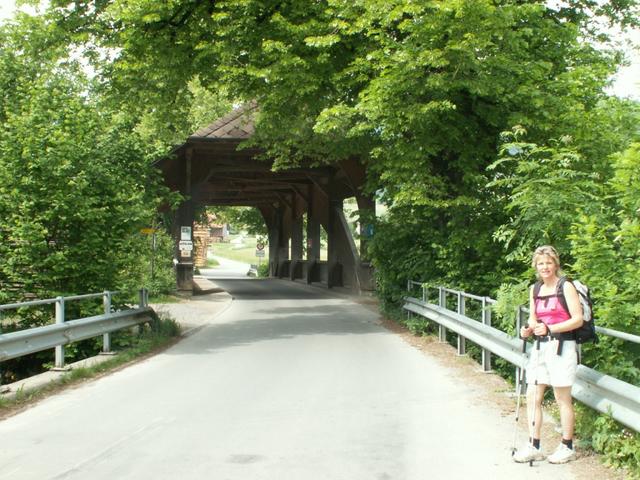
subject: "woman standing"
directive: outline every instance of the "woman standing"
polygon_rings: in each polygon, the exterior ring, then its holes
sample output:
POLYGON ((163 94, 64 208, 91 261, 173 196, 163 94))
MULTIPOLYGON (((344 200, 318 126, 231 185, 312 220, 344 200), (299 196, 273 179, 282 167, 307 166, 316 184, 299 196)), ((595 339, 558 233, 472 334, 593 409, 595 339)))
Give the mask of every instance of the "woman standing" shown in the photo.
POLYGON ((535 250, 532 261, 539 281, 530 288, 530 313, 528 325, 521 328, 520 335, 524 338, 534 335, 534 345, 526 369, 527 385, 527 410, 529 421, 529 443, 514 454, 514 461, 523 463, 546 458, 540 446, 541 429, 543 417, 542 408, 544 394, 548 385, 552 386, 555 398, 559 407, 562 430, 561 443, 547 459, 550 463, 565 463, 576 458, 573 442, 575 418, 571 394, 571 388, 575 380, 577 365, 577 354, 576 343, 572 332, 581 326, 583 322, 582 310, 577 292, 571 281, 566 281, 561 272, 559 256, 556 250, 550 246, 542 246, 535 250), (562 295, 565 301, 561 302, 562 295))

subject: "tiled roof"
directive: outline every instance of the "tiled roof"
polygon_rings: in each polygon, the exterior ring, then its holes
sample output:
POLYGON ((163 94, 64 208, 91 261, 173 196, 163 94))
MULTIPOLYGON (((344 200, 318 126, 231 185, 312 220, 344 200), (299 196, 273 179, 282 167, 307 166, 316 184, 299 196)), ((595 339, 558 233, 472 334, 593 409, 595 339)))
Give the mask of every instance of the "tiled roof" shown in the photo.
POLYGON ((254 125, 253 118, 257 108, 256 102, 250 102, 235 109, 231 112, 208 126, 200 129, 189 137, 191 139, 244 139, 251 137, 254 131, 254 125))

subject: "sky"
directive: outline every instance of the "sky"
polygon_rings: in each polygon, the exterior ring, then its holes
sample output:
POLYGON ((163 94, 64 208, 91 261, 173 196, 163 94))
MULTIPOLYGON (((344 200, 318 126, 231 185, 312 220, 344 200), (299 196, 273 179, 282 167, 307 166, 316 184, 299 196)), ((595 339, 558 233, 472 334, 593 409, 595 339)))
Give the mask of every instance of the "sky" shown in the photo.
MULTIPOLYGON (((630 66, 621 68, 618 73, 614 78, 614 82, 610 93, 622 97, 630 97, 640 101, 640 30, 636 30, 626 35, 636 46, 635 51, 631 50, 629 54, 631 62, 630 66)), ((11 16, 15 8, 15 0, 0 0, 0 22, 4 19, 11 16)))

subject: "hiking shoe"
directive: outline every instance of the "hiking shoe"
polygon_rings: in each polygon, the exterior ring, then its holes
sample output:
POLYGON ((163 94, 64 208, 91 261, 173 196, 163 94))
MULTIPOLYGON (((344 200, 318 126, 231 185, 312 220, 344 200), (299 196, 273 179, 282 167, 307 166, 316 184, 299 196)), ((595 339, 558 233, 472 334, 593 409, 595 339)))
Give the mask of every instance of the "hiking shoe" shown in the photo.
POLYGON ((547 459, 549 463, 556 464, 562 464, 576 459, 576 454, 575 450, 569 448, 564 444, 561 443, 551 455, 547 459))
POLYGON ((517 450, 513 456, 514 461, 520 463, 526 463, 532 461, 537 461, 544 460, 545 456, 543 452, 539 449, 535 448, 532 444, 528 443, 520 449, 517 450))

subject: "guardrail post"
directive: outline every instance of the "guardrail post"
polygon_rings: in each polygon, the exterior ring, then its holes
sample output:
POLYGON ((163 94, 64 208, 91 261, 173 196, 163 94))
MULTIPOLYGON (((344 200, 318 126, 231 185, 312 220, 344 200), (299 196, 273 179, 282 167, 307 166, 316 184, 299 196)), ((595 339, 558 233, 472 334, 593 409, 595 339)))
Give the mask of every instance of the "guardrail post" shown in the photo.
MULTIPOLYGON (((111 351, 110 333, 104 333, 103 336, 103 347, 100 353, 102 355, 112 355, 115 353, 111 351)), ((111 314, 111 292, 107 291, 103 291, 103 305, 105 314, 111 314)))
MULTIPOLYGON (((407 280, 407 285, 406 290, 408 295, 411 296, 411 280, 407 280)), ((406 313, 406 318, 407 322, 411 317, 411 314, 409 310, 407 310, 406 313)))
MULTIPOLYGON (((56 324, 64 324, 65 320, 65 301, 63 296, 57 296, 55 303, 55 320, 56 324)), ((64 345, 59 345, 55 347, 55 355, 54 370, 65 370, 65 350, 64 345)))
POLYGON ((425 303, 427 303, 428 299, 428 286, 424 284, 421 285, 422 293, 422 301, 425 303))
POLYGON ((144 288, 143 288, 139 290, 139 308, 143 308, 147 307, 148 303, 148 291, 144 288))
MULTIPOLYGON (((457 341, 457 354, 460 356, 466 355, 466 339, 462 336, 458 334, 457 341)), ((457 313, 464 316, 465 314, 465 298, 462 291, 458 293, 457 313)))
MULTIPOLYGON (((145 288, 141 288, 139 291, 139 300, 138 304, 139 308, 144 308, 148 306, 148 292, 145 288)), ((141 336, 142 335, 144 331, 144 326, 143 324, 139 324, 138 328, 138 332, 141 336)))
MULTIPOLYGON (((438 287, 439 295, 439 306, 446 309, 446 290, 442 287, 438 287)), ((446 329, 443 325, 439 325, 439 343, 446 343, 446 329)))
MULTIPOLYGON (((489 305, 487 301, 487 297, 482 297, 482 322, 484 325, 491 326, 491 311, 489 305)), ((483 372, 487 373, 492 371, 491 364, 491 353, 489 350, 482 348, 482 366, 483 372)))

